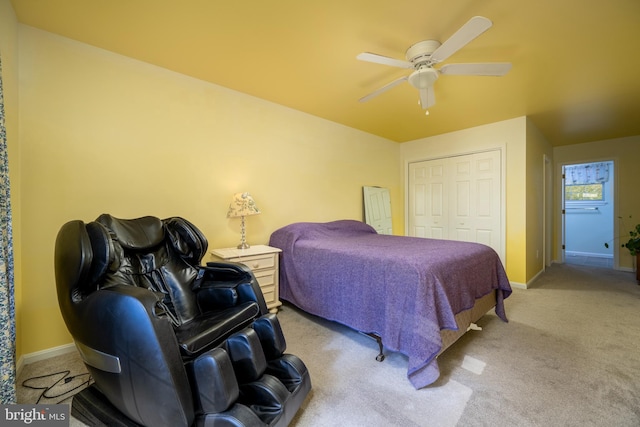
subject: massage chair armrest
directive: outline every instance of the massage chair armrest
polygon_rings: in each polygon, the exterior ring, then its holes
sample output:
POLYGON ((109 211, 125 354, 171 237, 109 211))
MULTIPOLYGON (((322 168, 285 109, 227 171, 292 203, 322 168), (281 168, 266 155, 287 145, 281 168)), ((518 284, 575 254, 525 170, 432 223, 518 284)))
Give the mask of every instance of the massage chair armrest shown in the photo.
POLYGON ((246 302, 256 302, 260 309, 260 314, 268 313, 265 300, 257 280, 250 269, 245 264, 230 262, 210 262, 205 266, 200 267, 199 273, 192 289, 196 293, 199 306, 203 312, 231 307, 246 302))
POLYGON ((244 264, 236 262, 226 261, 216 261, 212 262, 207 262, 206 266, 200 267, 203 271, 204 277, 206 280, 219 281, 236 281, 244 279, 249 279, 253 277, 251 269, 244 264))

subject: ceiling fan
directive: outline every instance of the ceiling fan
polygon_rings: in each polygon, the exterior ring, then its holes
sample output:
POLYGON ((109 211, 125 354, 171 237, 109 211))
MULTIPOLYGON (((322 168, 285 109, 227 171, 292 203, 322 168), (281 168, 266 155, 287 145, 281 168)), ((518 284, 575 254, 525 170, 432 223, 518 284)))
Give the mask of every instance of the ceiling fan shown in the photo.
POLYGON ((405 53, 406 61, 367 52, 357 55, 358 60, 366 61, 400 68, 415 69, 410 75, 402 77, 391 82, 360 99, 359 102, 365 102, 405 81, 419 90, 420 104, 424 110, 435 104, 435 98, 433 85, 440 75, 504 76, 511 68, 511 63, 460 63, 444 65, 438 69, 433 66, 443 61, 490 28, 493 24, 489 19, 479 16, 475 16, 466 23, 454 34, 442 44, 435 40, 424 40, 410 46, 405 53))

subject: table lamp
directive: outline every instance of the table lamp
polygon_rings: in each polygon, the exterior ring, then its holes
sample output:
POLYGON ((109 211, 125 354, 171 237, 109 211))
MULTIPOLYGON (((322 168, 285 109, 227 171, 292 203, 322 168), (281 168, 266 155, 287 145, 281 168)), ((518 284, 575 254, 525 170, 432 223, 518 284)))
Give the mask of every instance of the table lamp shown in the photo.
POLYGON ((250 246, 246 243, 245 222, 245 216, 258 214, 261 212, 257 207, 253 198, 247 191, 243 193, 238 193, 234 194, 233 199, 228 209, 227 218, 240 217, 241 219, 241 241, 237 248, 240 249, 248 249, 250 246))

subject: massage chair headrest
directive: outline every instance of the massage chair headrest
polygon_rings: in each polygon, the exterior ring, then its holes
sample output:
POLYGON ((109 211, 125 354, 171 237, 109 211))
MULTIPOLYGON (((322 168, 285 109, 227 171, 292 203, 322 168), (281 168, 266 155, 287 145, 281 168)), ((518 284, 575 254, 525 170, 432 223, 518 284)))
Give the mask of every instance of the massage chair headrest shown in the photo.
POLYGON ((163 222, 158 218, 151 216, 147 216, 135 219, 122 219, 116 218, 108 214, 102 214, 95 221, 110 230, 114 237, 122 247, 127 250, 140 251, 154 248, 163 242, 165 237, 164 233, 163 222))
POLYGON ((180 257, 192 265, 198 265, 207 250, 207 241, 203 234, 192 224, 183 218, 175 217, 163 220, 150 216, 134 219, 119 219, 103 213, 95 221, 87 224, 80 220, 71 221, 63 225, 56 240, 55 258, 56 281, 60 291, 66 288, 63 294, 75 301, 82 300, 85 296, 94 291, 105 274, 119 270, 124 250, 140 252, 154 248, 163 243, 168 235, 170 244, 180 257))
POLYGON ((188 221, 179 217, 174 217, 163 220, 150 216, 134 219, 119 219, 107 214, 103 214, 95 220, 110 230, 114 237, 124 249, 138 252, 153 248, 164 242, 167 236, 172 247, 177 251, 180 256, 193 266, 199 264, 207 249, 208 244, 205 237, 198 228, 188 221))

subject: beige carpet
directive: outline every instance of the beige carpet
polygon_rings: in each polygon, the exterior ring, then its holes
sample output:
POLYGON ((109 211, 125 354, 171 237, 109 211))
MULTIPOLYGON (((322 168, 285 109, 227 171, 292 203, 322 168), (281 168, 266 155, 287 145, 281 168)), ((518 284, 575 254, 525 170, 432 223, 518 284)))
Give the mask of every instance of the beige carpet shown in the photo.
MULTIPOLYGON (((483 331, 470 331, 439 358, 441 377, 434 385, 415 391, 406 378, 407 360, 402 354, 389 353, 383 363, 376 362, 377 344, 369 338, 339 325, 309 316, 286 304, 279 314, 288 343, 288 351, 302 357, 310 370, 313 389, 292 425, 297 426, 515 426, 640 426, 640 289, 632 273, 564 264, 551 266, 529 290, 514 290, 514 294, 505 301, 510 323, 504 323, 492 312, 478 321, 483 331)), ((57 385, 70 386, 81 380, 82 365, 74 354, 36 363, 24 368, 19 379, 20 384, 27 378, 68 370, 72 379, 57 385)), ((42 392, 18 387, 19 402, 34 402, 42 392)), ((57 378, 38 379, 47 388, 57 378)))

